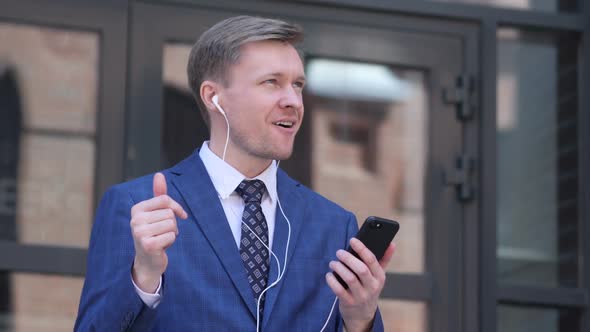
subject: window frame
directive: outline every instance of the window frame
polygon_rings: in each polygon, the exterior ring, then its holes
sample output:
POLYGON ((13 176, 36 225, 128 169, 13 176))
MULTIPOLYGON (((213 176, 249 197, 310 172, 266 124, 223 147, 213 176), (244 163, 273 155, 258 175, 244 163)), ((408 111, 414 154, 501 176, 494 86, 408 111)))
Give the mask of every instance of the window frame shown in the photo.
MULTIPOLYGON (((94 199, 92 206, 96 207, 103 193, 107 188, 123 179, 123 167, 125 146, 124 142, 126 70, 127 32, 127 1, 108 0, 104 1, 91 1, 59 0, 48 2, 29 0, 16 1, 0 0, 0 21, 11 23, 78 31, 87 31, 98 35, 99 44, 98 57, 97 108, 93 189, 94 199)), ((79 276, 85 276, 87 248, 82 248, 54 245, 32 244, 1 240, 0 251, 10 255, 0 255, 0 271, 37 273, 79 276)), ((92 219, 79 221, 92 223, 92 219)))

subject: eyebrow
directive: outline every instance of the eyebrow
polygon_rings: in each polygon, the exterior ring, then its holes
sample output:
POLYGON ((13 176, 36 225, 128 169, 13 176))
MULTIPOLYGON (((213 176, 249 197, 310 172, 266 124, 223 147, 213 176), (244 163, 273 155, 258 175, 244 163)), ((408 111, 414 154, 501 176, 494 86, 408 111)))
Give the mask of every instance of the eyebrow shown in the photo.
MULTIPOLYGON (((272 76, 279 77, 286 76, 279 72, 275 72, 273 73, 269 73, 262 76, 272 76)), ((296 80, 300 80, 301 81, 306 82, 306 78, 305 75, 302 75, 297 77, 296 80)))

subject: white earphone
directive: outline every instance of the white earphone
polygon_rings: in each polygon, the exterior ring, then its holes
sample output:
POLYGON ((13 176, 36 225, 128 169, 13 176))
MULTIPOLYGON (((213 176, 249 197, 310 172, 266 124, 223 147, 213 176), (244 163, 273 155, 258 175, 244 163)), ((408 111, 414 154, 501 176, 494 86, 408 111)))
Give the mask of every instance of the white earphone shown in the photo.
MULTIPOLYGON (((291 227, 290 222, 284 212, 280 202, 280 200, 277 196, 277 202, 280 210, 287 223, 288 227, 288 232, 287 243, 285 249, 284 262, 282 267, 276 255, 269 246, 268 246, 259 238, 257 234, 250 229, 250 230, 259 240, 266 248, 269 252, 275 259, 277 263, 278 267, 278 272, 277 279, 269 285, 262 291, 257 300, 257 307, 256 332, 260 331, 260 318, 259 313, 262 295, 267 292, 271 288, 278 284, 283 277, 286 268, 288 251, 289 247, 291 232, 291 227)), ((226 152, 229 141, 229 137, 230 127, 228 119, 225 112, 219 104, 219 98, 217 94, 212 97, 212 102, 216 107, 218 111, 222 114, 225 119, 227 126, 227 134, 222 157, 222 160, 225 161, 226 152)), ((243 224, 248 228, 250 228, 247 224, 243 224)), ((279 163, 277 162, 277 168, 279 163)))
POLYGON ((212 98, 212 101, 213 103, 221 114, 225 117, 226 115, 224 111, 218 103, 218 95, 214 95, 212 98))
MULTIPOLYGON (((288 225, 288 234, 286 243, 284 260, 282 269, 278 258, 269 246, 268 246, 260 239, 256 233, 252 231, 248 225, 244 223, 244 224, 258 239, 275 259, 278 266, 278 272, 277 279, 265 288, 258 297, 257 302, 256 332, 260 332, 260 315, 259 317, 261 300, 262 296, 271 288, 277 285, 283 278, 286 269, 288 252, 290 242, 291 230, 291 224, 283 210, 279 197, 277 195, 277 202, 280 210, 288 225)), ((225 161, 226 152, 229 141, 229 137, 230 127, 228 119, 225 112, 219 104, 219 99, 217 94, 212 97, 212 102, 223 116, 227 125, 227 134, 222 157, 222 160, 225 161)), ((332 307, 324 325, 320 331, 323 332, 327 325, 332 315, 336 303, 337 297, 336 297, 332 305, 332 307)), ((278 168, 280 161, 277 160, 277 164, 276 167, 278 168)))
POLYGON ((218 102, 219 98, 218 99, 218 95, 213 95, 212 100, 213 104, 215 105, 217 109, 223 116, 226 122, 227 128, 226 141, 224 147, 222 158, 223 161, 225 161, 226 153, 229 140, 230 127, 228 119, 225 112, 221 107, 218 102))

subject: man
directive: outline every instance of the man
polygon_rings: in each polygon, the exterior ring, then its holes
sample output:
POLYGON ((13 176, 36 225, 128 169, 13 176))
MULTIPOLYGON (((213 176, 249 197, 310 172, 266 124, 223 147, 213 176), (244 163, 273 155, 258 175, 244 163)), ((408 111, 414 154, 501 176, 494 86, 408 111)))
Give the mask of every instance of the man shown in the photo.
POLYGON ((189 83, 210 130, 211 140, 185 160, 165 171, 113 187, 104 196, 98 209, 89 247, 88 268, 75 329, 82 331, 305 331, 336 330, 359 331, 384 330, 376 302, 385 282, 384 268, 392 257, 395 246, 390 245, 381 263, 359 240, 353 239, 349 243, 360 256, 360 260, 343 250, 358 229, 354 215, 299 184, 279 169, 276 161, 286 159, 291 155, 295 136, 302 122, 303 113, 302 92, 305 82, 302 60, 294 45, 303 38, 299 27, 277 20, 240 16, 221 21, 203 34, 192 49, 188 66, 189 83), (349 287, 345 289, 330 270, 339 274, 349 287), (338 299, 338 308, 331 314, 335 294, 338 299))

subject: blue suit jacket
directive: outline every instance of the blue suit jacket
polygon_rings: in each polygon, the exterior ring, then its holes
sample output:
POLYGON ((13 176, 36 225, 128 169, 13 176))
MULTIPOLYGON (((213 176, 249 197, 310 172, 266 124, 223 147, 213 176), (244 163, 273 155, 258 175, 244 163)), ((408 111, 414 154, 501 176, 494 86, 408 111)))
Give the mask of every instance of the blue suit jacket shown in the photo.
MULTIPOLYGON (((239 253, 215 189, 197 151, 190 157, 164 172, 168 186, 168 194, 180 204, 190 216, 187 220, 178 220, 179 236, 167 252, 169 260, 163 279, 161 303, 153 310, 146 306, 137 294, 131 280, 131 270, 135 252, 129 224, 131 206, 152 197, 152 175, 115 186, 104 195, 98 209, 90 241, 86 276, 75 327, 77 331, 256 331, 256 306, 239 253)), ((325 275, 329 270, 328 264, 338 249, 347 247, 347 240, 356 234, 357 224, 354 215, 298 183, 279 170, 277 177, 278 194, 285 212, 291 223, 291 234, 286 272, 281 282, 267 292, 262 325, 262 331, 319 331, 327 318, 335 296, 325 282, 325 275)), ((288 232, 287 223, 278 209, 272 250, 283 265, 288 232)), ((342 330, 342 321, 337 306, 325 331, 342 330)), ((276 261, 271 260, 270 266, 269 283, 276 279, 278 273, 276 261)), ((381 316, 377 311, 373 331, 383 331, 381 316)))

